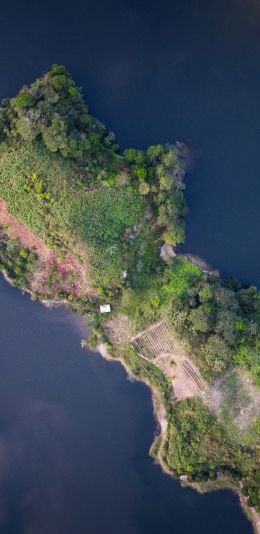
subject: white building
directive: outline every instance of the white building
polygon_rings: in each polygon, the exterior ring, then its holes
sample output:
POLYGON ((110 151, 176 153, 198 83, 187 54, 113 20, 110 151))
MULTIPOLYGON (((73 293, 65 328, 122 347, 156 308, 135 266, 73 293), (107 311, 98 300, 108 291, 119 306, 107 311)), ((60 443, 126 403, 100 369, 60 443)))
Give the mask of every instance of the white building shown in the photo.
POLYGON ((111 312, 111 308, 110 304, 102 304, 104 305, 100 305, 100 312, 103 313, 109 313, 111 312))

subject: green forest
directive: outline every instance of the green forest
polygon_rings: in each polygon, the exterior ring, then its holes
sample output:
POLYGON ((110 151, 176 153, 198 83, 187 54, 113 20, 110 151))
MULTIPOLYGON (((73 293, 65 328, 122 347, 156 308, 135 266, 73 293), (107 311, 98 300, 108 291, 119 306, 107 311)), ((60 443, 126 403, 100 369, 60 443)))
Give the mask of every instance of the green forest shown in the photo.
MULTIPOLYGON (((198 366, 208 385, 224 375, 229 368, 238 367, 249 373, 256 386, 260 388, 260 297, 255 286, 244 286, 236 279, 225 279, 200 267, 178 254, 163 260, 160 254, 162 246, 175 247, 185 241, 185 217, 187 210, 183 185, 189 149, 182 143, 151 146, 145 150, 131 148, 122 152, 113 133, 90 114, 83 95, 64 66, 54 65, 49 72, 29 86, 24 86, 15 98, 3 100, 0 112, 0 196, 5 202, 9 213, 21 221, 43 240, 48 249, 73 253, 82 266, 87 264, 91 277, 91 286, 96 288, 98 298, 76 298, 74 294, 60 295, 67 298, 71 308, 83 314, 93 331, 92 339, 103 339, 114 353, 105 334, 105 318, 99 315, 99 305, 110 300, 113 315, 126 313, 136 333, 162 318, 172 328, 198 366)), ((260 511, 259 466, 259 447, 233 442, 221 424, 198 397, 175 402, 168 381, 155 366, 143 360, 129 347, 123 356, 134 375, 146 377, 159 390, 167 411, 169 429, 163 449, 163 458, 174 475, 187 475, 190 481, 214 480, 220 471, 230 478, 237 488, 241 481, 244 494, 249 496, 248 504, 260 511)), ((36 252, 7 237, 5 228, 1 228, 0 268, 20 287, 27 288, 31 274, 39 263, 36 252)))
POLYGON ((134 246, 132 242, 144 224, 146 207, 151 204, 161 238, 168 243, 177 244, 184 241, 184 226, 185 204, 182 189, 176 185, 184 175, 185 149, 183 145, 150 147, 146 152, 130 149, 121 154, 113 133, 107 132, 104 126, 90 114, 80 91, 64 67, 55 65, 50 72, 29 87, 24 87, 16 98, 4 101, 0 113, 0 195, 7 203, 9 212, 20 219, 52 247, 74 249, 76 244, 83 259, 87 253, 91 260, 93 281, 101 286, 118 286, 122 269, 127 269, 134 246))

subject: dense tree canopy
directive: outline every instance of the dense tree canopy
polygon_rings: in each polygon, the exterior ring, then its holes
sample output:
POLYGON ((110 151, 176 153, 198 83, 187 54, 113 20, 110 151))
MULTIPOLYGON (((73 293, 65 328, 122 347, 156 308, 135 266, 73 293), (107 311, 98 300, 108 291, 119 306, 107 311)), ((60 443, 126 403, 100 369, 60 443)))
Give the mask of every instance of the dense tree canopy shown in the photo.
POLYGON ((22 220, 51 246, 74 247, 76 241, 80 241, 91 263, 93 279, 99 284, 113 286, 121 284, 121 271, 128 268, 137 237, 142 232, 143 237, 153 230, 147 225, 143 232, 145 209, 149 207, 158 226, 157 245, 159 251, 160 240, 176 245, 184 240, 184 225, 185 205, 181 184, 185 169, 185 148, 182 144, 149 147, 147 151, 128 149, 121 155, 113 133, 108 133, 103 125, 89 113, 81 92, 64 66, 54 65, 50 72, 29 86, 24 86, 16 98, 4 101, 0 113, 0 194, 7 202, 9 211, 22 220))

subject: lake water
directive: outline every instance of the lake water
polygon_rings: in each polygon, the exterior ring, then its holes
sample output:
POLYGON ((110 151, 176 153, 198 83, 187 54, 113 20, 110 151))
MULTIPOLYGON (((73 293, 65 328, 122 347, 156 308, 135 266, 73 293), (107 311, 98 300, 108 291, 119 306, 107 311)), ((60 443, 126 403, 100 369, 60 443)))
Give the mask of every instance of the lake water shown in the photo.
POLYGON ((143 148, 152 143, 172 142, 178 139, 187 141, 194 151, 194 168, 187 180, 187 198, 190 210, 188 219, 186 249, 205 258, 225 274, 238 276, 244 281, 260 285, 260 251, 257 240, 260 223, 260 98, 260 4, 258 0, 136 0, 45 0, 41 2, 12 0, 1 5, 0 20, 0 97, 15 95, 22 85, 32 81, 56 62, 64 63, 84 88, 91 111, 115 132, 122 147, 134 146, 143 148))
POLYGON ((0 371, 0 534, 208 534, 250 534, 252 529, 239 506, 237 497, 227 490, 201 496, 191 489, 181 489, 180 484, 164 474, 147 454, 156 428, 152 413, 150 390, 142 384, 129 382, 121 365, 104 361, 101 357, 81 349, 80 340, 84 332, 80 319, 62 309, 49 310, 0 280, 0 330, 1 348, 0 371))
MULTIPOLYGON (((260 285, 260 253, 257 237, 260 220, 259 198, 260 188, 260 108, 260 3, 256 0, 164 0, 160 2, 129 0, 76 0, 72 3, 59 0, 47 0, 41 2, 12 0, 0 8, 0 97, 13 96, 23 84, 32 81, 54 63, 64 63, 84 88, 91 111, 116 132, 120 145, 144 148, 151 143, 185 140, 192 149, 194 163, 187 179, 187 198, 190 210, 188 218, 185 250, 202 256, 225 274, 239 276, 243 281, 260 285)), ((239 508, 237 500, 229 491, 200 496, 190 490, 181 490, 179 484, 163 474, 147 455, 155 427, 149 391, 143 385, 129 383, 121 367, 104 362, 100 357, 86 354, 80 347, 80 325, 63 311, 45 309, 2 282, 0 288, 1 338, 0 381, 1 411, 0 472, 0 534, 89 534, 212 533, 247 533, 253 531, 239 508)))

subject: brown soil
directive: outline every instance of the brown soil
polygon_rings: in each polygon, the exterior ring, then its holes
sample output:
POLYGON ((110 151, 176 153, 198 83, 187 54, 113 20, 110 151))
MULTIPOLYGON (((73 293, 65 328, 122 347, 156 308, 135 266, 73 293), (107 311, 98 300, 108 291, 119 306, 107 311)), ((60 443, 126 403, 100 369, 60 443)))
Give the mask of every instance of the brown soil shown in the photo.
POLYGON ((125 315, 118 315, 113 317, 106 324, 106 330, 108 334, 111 343, 117 347, 122 348, 126 344, 130 343, 133 334, 133 330, 129 318, 125 315))
POLYGON ((0 226, 4 227, 4 230, 8 237, 18 241, 26 248, 37 254, 39 259, 38 268, 35 272, 30 282, 30 290, 34 292, 52 297, 59 291, 69 293, 79 297, 86 296, 96 296, 96 290, 90 284, 86 266, 85 268, 72 253, 67 253, 62 256, 59 252, 47 248, 43 241, 38 237, 23 223, 8 212, 5 202, 0 198, 0 226))
POLYGON ((140 357, 143 357, 157 366, 172 383, 173 389, 173 394, 176 400, 180 400, 197 395, 202 395, 206 387, 206 385, 194 363, 190 359, 187 353, 174 337, 173 333, 170 332, 163 321, 152 325, 147 329, 141 332, 133 337, 133 330, 131 322, 127 316, 119 314, 111 318, 106 324, 106 331, 111 343, 121 350, 126 345, 131 344, 133 348, 137 351, 140 357), (141 341, 141 345, 135 343, 136 340, 141 341))
POLYGON ((219 416, 221 413, 223 406, 228 410, 229 416, 238 429, 242 431, 245 431, 253 425, 259 416, 260 410, 260 394, 251 377, 247 371, 240 369, 230 369, 222 378, 217 380, 213 386, 206 391, 204 399, 212 412, 219 416), (236 381, 234 385, 231 379, 234 374, 236 377, 236 381), (227 403, 227 396, 230 396, 232 400, 227 403))
POLYGON ((166 325, 164 321, 160 321, 141 332, 131 340, 132 346, 140 355, 161 369, 164 374, 172 383, 175 398, 179 401, 196 395, 202 395, 206 388, 206 384, 202 378, 198 369, 192 361, 185 350, 175 338, 174 334, 166 325))

